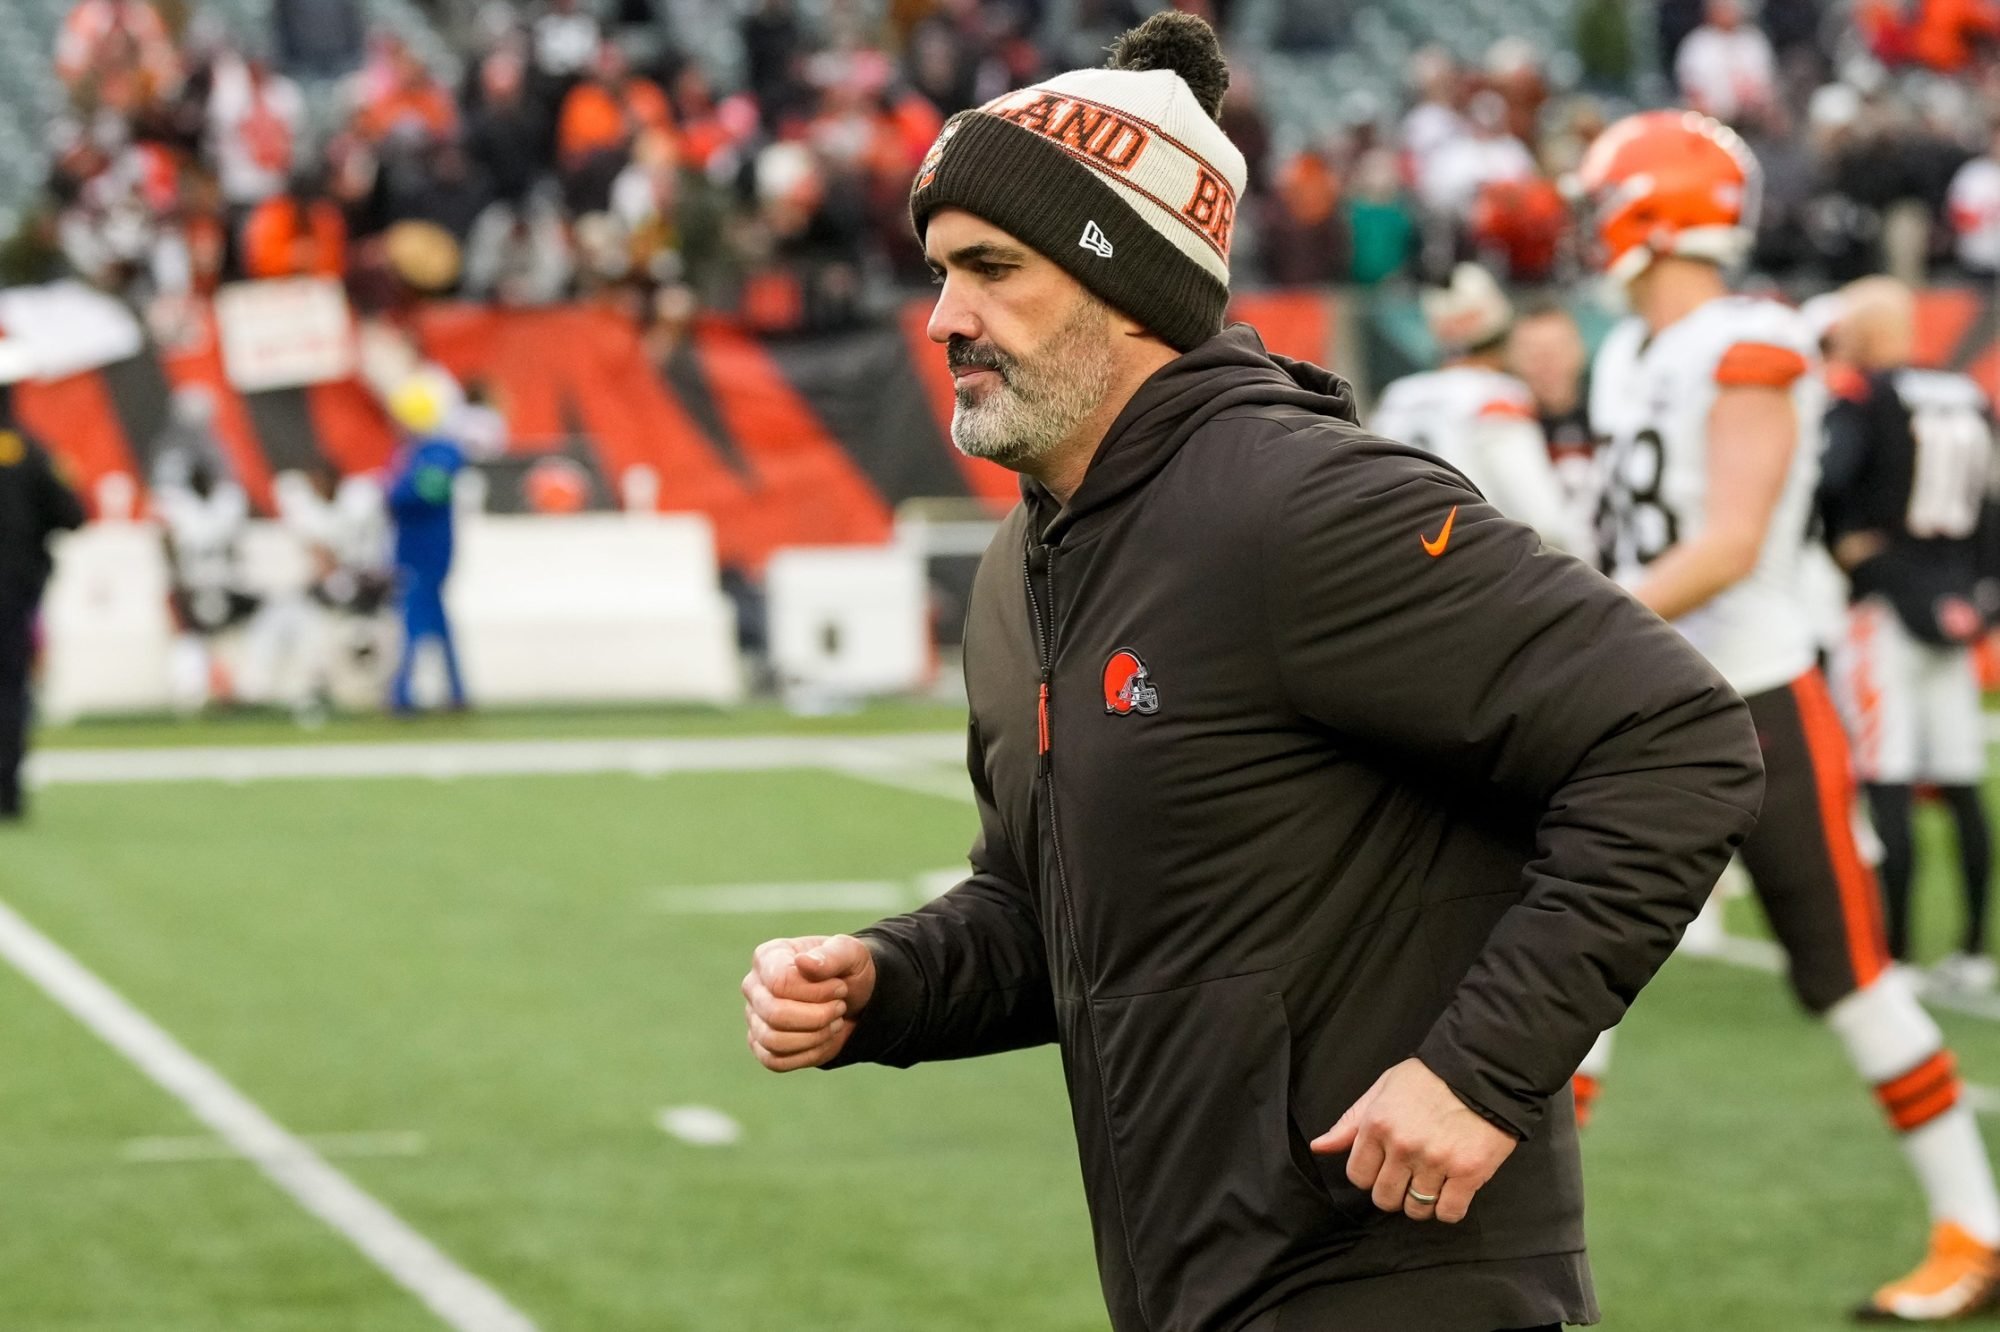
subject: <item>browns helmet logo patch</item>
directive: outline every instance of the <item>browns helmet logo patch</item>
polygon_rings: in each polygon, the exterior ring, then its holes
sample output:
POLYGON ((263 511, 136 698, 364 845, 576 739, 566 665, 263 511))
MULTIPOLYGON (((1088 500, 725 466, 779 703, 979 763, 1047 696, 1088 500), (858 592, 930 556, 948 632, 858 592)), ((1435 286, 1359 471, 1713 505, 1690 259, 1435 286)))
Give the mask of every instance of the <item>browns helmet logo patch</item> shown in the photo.
POLYGON ((1121 715, 1139 714, 1148 715, 1158 712, 1159 694, 1147 668, 1135 652, 1123 648, 1112 655, 1104 670, 1103 685, 1106 713, 1121 715))

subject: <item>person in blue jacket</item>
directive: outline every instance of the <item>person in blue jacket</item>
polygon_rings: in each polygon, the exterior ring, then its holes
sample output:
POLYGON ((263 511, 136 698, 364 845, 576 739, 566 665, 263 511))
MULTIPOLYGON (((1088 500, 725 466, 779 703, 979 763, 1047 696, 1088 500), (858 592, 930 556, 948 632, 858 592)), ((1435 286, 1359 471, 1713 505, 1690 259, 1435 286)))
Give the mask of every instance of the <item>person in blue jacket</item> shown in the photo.
POLYGON ((424 641, 435 640, 443 652, 452 710, 464 710, 467 700, 443 596, 453 557, 454 533, 453 482, 466 463, 463 447, 447 431, 454 385, 421 373, 391 395, 391 414, 410 436, 392 468, 388 502, 395 530, 396 597, 404 629, 403 647, 391 690, 391 709, 404 715, 415 711, 410 685, 417 655, 424 641))

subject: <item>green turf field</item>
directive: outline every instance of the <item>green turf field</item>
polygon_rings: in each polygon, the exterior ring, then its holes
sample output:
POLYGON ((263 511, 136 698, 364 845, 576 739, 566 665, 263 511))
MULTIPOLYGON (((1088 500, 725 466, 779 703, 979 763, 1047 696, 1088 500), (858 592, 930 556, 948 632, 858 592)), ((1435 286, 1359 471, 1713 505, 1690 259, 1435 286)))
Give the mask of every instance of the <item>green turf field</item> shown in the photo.
MULTIPOLYGON (((744 1050, 737 982, 761 937, 860 925, 868 909, 690 912, 688 889, 833 883, 916 898, 915 878, 961 861, 971 818, 963 802, 813 769, 720 773, 55 786, 42 792, 33 826, 0 834, 0 897, 296 1134, 401 1134, 397 1154, 326 1152, 335 1165, 548 1332, 729 1332, 796 1327, 871 1332, 1103 1328, 1058 1063, 1050 1051, 920 1070, 768 1075, 744 1050), (732 1145, 694 1146, 661 1130, 660 1111, 690 1104, 724 1112, 742 1129, 732 1145)), ((1791 1009, 1775 977, 1691 958, 1673 963, 1631 1017, 1587 1152, 1593 1252, 1609 1328, 1637 1332, 1695 1329, 1832 1330, 1853 1300, 1918 1257, 1925 1225, 1898 1153, 1827 1036, 1791 1009)), ((411 1332, 443 1324, 245 1161, 211 1154, 189 1113, 12 970, 0 968, 0 1328, 10 1332, 411 1332)), ((740 733, 747 720, 516 717, 334 731, 336 740, 740 733)), ((89 727, 57 738, 89 745, 298 740, 269 723, 228 728, 89 727)), ((1942 1015, 1971 1081, 2000 1086, 2000 1023, 1942 1015)), ((953 724, 948 710, 886 710, 846 720, 855 733, 953 724)), ((1941 946, 1956 912, 1933 888, 1925 938, 1941 946)))

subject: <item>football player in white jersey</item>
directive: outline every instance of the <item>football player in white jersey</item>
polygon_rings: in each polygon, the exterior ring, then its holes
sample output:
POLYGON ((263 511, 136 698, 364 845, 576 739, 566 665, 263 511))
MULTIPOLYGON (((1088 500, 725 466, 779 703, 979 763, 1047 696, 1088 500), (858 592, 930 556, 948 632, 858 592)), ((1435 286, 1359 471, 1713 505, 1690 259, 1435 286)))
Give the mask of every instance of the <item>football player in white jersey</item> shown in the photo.
POLYGON ((1881 864, 1891 956, 1907 962, 1915 852, 1911 812, 1914 785, 1934 786, 1954 818, 1967 916, 1959 950, 1938 964, 1934 977, 1961 989, 1992 989, 1997 970, 1985 947, 1992 837, 1980 790, 1986 771, 1984 719, 1972 646, 1987 628, 1991 611, 1995 446, 1986 394, 1965 374, 1913 368, 1916 305, 1910 289, 1891 277, 1873 277, 1844 288, 1832 332, 1834 405, 1829 409, 1819 498, 1828 547, 1850 578, 1848 632, 1833 654, 1834 681, 1884 854, 1881 864))
POLYGON ((1591 535, 1577 521, 1552 462, 1530 389, 1502 368, 1513 314, 1507 298, 1486 270, 1466 262, 1455 269, 1450 287, 1423 292, 1422 301, 1427 323, 1446 360, 1442 368, 1397 379, 1385 389, 1368 427, 1374 434, 1432 452, 1464 474, 1500 512, 1535 528, 1550 545, 1578 556, 1591 554, 1591 535))
POLYGON ((1748 702, 1765 752, 1766 790, 1760 821, 1741 849, 1741 859, 1788 959, 1798 1000, 1832 1027, 1859 1073, 1874 1088, 1928 1198, 1932 1227, 1929 1255, 1911 1274, 1881 1287, 1855 1312, 1863 1318, 1923 1322, 1955 1318, 1992 1304, 2000 1290, 2000 1205, 1986 1153, 1940 1031, 1888 960, 1877 884, 1856 844, 1847 740, 1816 660, 1813 630, 1797 582, 1813 502, 1823 395, 1814 337, 1797 314, 1778 304, 1730 295, 1724 270, 1746 254, 1754 225, 1759 172, 1736 134, 1699 113, 1666 111, 1629 116, 1595 140, 1579 171, 1607 273, 1624 287, 1636 317, 1609 336, 1595 365, 1590 416, 1607 440, 1602 536, 1610 573, 1699 647, 1748 702))

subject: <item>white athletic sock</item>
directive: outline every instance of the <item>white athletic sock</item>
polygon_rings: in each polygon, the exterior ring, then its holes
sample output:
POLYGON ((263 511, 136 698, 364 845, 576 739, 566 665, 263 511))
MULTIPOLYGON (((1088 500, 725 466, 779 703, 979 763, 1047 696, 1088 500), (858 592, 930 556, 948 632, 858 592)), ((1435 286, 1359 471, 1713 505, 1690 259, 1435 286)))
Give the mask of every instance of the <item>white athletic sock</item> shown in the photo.
POLYGON ((1953 1057, 1943 1046, 1942 1034, 1899 974, 1891 972, 1836 1004, 1825 1016, 1859 1073, 1874 1087, 1925 1192, 1932 1220, 1951 1220, 1983 1244, 2000 1245, 2000 1202, 1986 1150, 1969 1107, 1963 1105, 1953 1057))
POLYGON ((1954 1221, 1977 1241, 1992 1247, 2000 1247, 2000 1204, 1986 1152, 1972 1109, 1961 1100, 1919 1127, 1901 1135, 1902 1146, 1927 1195, 1932 1221, 1954 1221))

